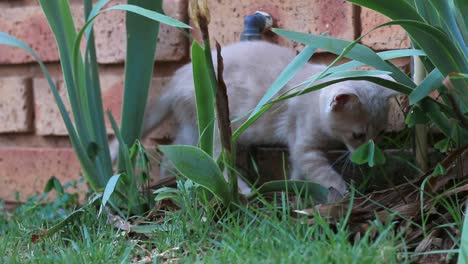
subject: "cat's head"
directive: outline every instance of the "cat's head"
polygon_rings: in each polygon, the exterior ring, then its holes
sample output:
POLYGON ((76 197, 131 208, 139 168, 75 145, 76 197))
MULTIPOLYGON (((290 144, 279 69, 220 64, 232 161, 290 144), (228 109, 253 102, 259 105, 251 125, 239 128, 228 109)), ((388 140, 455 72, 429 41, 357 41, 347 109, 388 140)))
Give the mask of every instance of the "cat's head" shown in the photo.
POLYGON ((344 82, 334 87, 328 91, 327 102, 325 113, 326 123, 328 132, 335 138, 343 142, 351 152, 371 139, 375 139, 379 136, 384 133, 387 126, 387 119, 389 104, 389 99, 399 94, 392 90, 370 83, 362 81, 354 81, 350 82, 344 82))

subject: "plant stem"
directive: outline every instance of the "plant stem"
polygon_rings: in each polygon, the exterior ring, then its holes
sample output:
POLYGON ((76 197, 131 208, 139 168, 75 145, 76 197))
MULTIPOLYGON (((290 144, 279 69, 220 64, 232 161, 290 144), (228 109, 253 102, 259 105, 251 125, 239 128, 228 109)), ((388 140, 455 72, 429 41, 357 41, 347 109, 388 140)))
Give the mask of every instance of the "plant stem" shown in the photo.
POLYGON ((224 65, 222 56, 221 55, 221 47, 218 42, 216 42, 217 58, 217 79, 216 104, 216 108, 218 120, 219 131, 221 142, 222 148, 222 152, 221 154, 225 163, 227 166, 227 170, 232 193, 237 193, 238 185, 236 176, 232 169, 235 164, 235 155, 233 155, 232 136, 231 124, 230 120, 228 98, 227 92, 227 88, 223 78, 224 65))
MULTIPOLYGON (((427 171, 429 166, 428 157, 428 127, 424 124, 416 124, 415 127, 415 137, 416 159, 417 163, 423 172, 427 171)), ((416 84, 420 84, 426 75, 426 72, 423 64, 419 56, 414 56, 413 59, 414 62, 413 67, 413 79, 416 84)))

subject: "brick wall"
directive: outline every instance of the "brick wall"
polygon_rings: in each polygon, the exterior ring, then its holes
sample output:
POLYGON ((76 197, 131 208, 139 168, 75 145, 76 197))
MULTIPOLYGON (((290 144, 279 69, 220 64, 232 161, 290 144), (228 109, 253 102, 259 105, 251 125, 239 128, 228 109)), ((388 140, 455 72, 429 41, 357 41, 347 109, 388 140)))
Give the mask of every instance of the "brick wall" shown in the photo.
MULTIPOLYGON (((67 134, 48 86, 38 66, 30 56, 18 49, 0 46, 0 199, 4 200, 15 201, 15 193, 19 191, 21 201, 33 194, 42 192, 45 182, 52 176, 56 176, 64 182, 80 178, 80 170, 78 162, 68 141, 67 134)), ((277 27, 318 34, 328 30, 330 36, 351 40, 387 19, 375 13, 352 5, 342 0, 303 0, 293 1, 271 0, 267 1, 247 0, 232 1, 222 0, 208 0, 212 18, 210 26, 211 36, 224 45, 237 41, 243 28, 243 17, 257 10, 269 12, 275 18, 277 27)), ((63 96, 67 93, 64 88, 55 41, 37 1, 31 0, 0 0, 0 31, 13 35, 29 44, 47 64, 63 96)), ((102 88, 105 107, 112 110, 117 119, 120 115, 121 96, 123 81, 123 64, 125 56, 125 18, 123 12, 108 12, 96 20, 95 27, 98 62, 100 63, 102 88)), ((189 44, 186 38, 178 31, 162 24, 155 60, 156 64, 151 95, 157 96, 162 86, 177 68, 188 61, 189 44)), ((365 37, 362 42, 376 50, 409 48, 409 39, 399 27, 385 27, 365 37)), ((166 14, 187 23, 187 0, 165 0, 164 7, 166 14)), ((172 126, 170 122, 151 134, 147 142, 155 142, 170 136, 172 126)), ((80 27, 83 23, 81 1, 71 0, 76 26, 80 27)), ((401 128, 401 113, 395 110, 391 118, 391 129, 401 128)), ((293 43, 268 34, 270 40, 294 48, 299 48, 293 43)), ((317 56, 319 62, 328 62, 334 58, 331 54, 322 53, 317 56)), ((408 59, 395 61, 398 66, 408 67, 408 59)), ((126 2, 119 0, 112 3, 126 2)), ((197 32, 190 32, 196 37, 197 32)))

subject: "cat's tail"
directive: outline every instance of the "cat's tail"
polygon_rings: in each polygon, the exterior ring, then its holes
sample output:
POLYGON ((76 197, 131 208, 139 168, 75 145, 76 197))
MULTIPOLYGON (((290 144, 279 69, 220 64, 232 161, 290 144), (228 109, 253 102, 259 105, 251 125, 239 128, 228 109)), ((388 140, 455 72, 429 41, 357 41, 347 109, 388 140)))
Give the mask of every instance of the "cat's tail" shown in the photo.
MULTIPOLYGON (((171 109, 170 104, 170 98, 164 98, 168 95, 163 95, 162 97, 156 98, 152 98, 148 103, 145 112, 143 120, 143 126, 142 137, 147 136, 152 130, 160 125, 169 114, 171 109)), ((119 141, 115 138, 109 143, 109 149, 112 162, 115 163, 118 157, 119 149, 119 141)))

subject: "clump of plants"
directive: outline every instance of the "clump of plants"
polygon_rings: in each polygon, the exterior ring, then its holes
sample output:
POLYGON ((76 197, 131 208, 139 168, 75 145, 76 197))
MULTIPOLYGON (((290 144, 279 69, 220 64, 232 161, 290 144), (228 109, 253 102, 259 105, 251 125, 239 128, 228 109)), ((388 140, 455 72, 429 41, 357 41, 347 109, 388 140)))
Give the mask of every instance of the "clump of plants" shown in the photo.
MULTIPOLYGON (((308 34, 281 29, 272 29, 274 33, 300 43, 306 46, 281 74, 241 126, 235 131, 231 132, 225 85, 223 81, 223 66, 219 45, 217 60, 218 70, 214 70, 208 29, 209 15, 206 1, 190 1, 191 18, 203 34, 202 43, 193 42, 191 47, 200 137, 200 146, 163 146, 159 148, 184 178, 178 184, 178 188, 163 188, 150 195, 140 191, 148 178, 147 155, 139 142, 145 105, 153 69, 153 62, 159 23, 165 23, 183 29, 191 26, 162 15, 162 1, 129 0, 127 5, 118 5, 103 9, 109 1, 102 0, 93 4, 91 0, 84 0, 86 22, 83 28, 77 32, 71 15, 69 2, 65 0, 55 1, 39 0, 57 41, 63 73, 73 114, 73 123, 67 112, 47 69, 31 48, 19 40, 4 33, 0 33, 0 43, 24 49, 34 56, 46 76, 67 128, 70 139, 82 166, 86 180, 92 190, 100 195, 90 200, 89 205, 100 199, 102 210, 106 205, 122 218, 143 214, 155 208, 154 195, 159 205, 169 200, 177 207, 183 208, 187 185, 197 190, 195 206, 216 211, 213 221, 252 207, 255 201, 265 198, 267 193, 282 192, 298 197, 305 192, 310 202, 298 210, 287 210, 289 215, 304 215, 310 225, 320 224, 343 230, 348 228, 356 234, 378 239, 378 234, 368 232, 366 224, 373 221, 388 222, 399 232, 406 231, 406 249, 421 252, 436 250, 450 259, 457 252, 460 263, 464 263, 468 253, 462 241, 468 238, 468 225, 460 209, 466 200, 466 181, 457 161, 466 162, 468 138, 468 65, 466 5, 463 1, 423 1, 401 0, 390 1, 348 0, 386 15, 393 20, 370 30, 391 25, 400 25, 409 33, 414 47, 410 49, 381 52, 377 53, 358 43, 365 35, 352 42, 319 35, 308 34), (350 80, 366 80, 395 90, 408 96, 410 107, 406 120, 407 126, 423 125, 438 128, 444 139, 434 144, 435 148, 447 154, 447 158, 420 178, 394 188, 358 197, 354 191, 341 202, 317 206, 312 202, 327 200, 328 191, 317 184, 297 181, 279 181, 267 183, 246 197, 237 192, 237 174, 234 168, 236 140, 249 126, 276 103, 340 82, 350 80), (127 41, 124 99, 120 129, 109 112, 108 116, 120 145, 117 173, 113 171, 100 91, 99 76, 92 26, 97 14, 116 10, 126 11, 127 41), (313 55, 317 48, 339 55, 323 72, 313 76, 300 85, 307 85, 302 91, 278 94, 283 87, 313 55), (418 84, 390 62, 391 59, 416 55, 421 58, 427 76, 418 84), (222 148, 219 158, 214 156, 215 129, 219 131, 222 148), (84 35, 87 47, 81 53, 79 45, 84 35), (335 64, 344 57, 352 60, 339 66, 335 64), (362 65, 371 66, 374 70, 355 70, 362 65), (381 78, 382 73, 391 76, 393 81, 381 78), (439 98, 430 97, 433 90, 438 92, 439 98), (463 230, 461 237, 455 230, 463 230)), ((359 148, 351 157, 352 162, 374 166, 385 163, 385 154, 371 141, 359 148)), ((288 199, 283 199, 283 207, 289 207, 288 199)))

